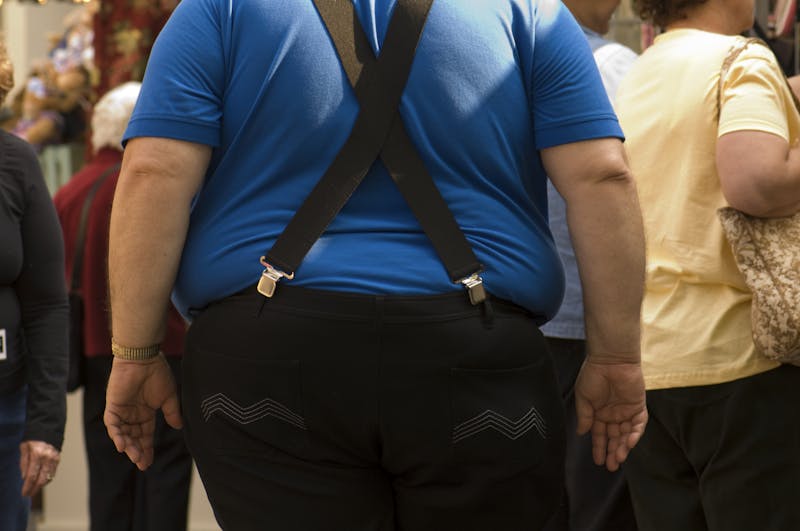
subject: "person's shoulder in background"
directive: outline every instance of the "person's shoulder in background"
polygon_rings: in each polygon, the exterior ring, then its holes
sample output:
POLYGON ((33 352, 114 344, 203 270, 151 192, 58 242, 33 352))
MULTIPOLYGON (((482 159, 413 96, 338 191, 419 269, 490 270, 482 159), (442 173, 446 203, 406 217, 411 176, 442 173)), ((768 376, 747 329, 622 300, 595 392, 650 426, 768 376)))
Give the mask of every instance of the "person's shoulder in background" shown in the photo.
POLYGON ((0 151, 3 155, 0 159, 0 174, 10 174, 15 175, 21 178, 25 181, 35 181, 41 174, 38 158, 34 149, 30 144, 23 139, 5 130, 0 130, 0 151))
POLYGON ((619 84, 630 69, 638 56, 636 52, 624 45, 614 42, 609 43, 595 50, 594 56, 603 81, 604 86, 609 97, 613 102, 619 84))

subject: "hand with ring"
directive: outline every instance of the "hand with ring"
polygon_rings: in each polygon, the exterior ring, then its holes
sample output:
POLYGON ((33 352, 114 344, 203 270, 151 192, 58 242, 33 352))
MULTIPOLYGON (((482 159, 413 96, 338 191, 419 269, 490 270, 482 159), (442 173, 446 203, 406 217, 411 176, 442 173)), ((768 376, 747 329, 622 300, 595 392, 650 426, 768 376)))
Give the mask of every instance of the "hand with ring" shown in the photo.
POLYGON ((20 446, 21 457, 20 466, 23 479, 22 496, 33 496, 45 485, 53 479, 60 460, 60 451, 48 443, 41 441, 23 441, 20 446))

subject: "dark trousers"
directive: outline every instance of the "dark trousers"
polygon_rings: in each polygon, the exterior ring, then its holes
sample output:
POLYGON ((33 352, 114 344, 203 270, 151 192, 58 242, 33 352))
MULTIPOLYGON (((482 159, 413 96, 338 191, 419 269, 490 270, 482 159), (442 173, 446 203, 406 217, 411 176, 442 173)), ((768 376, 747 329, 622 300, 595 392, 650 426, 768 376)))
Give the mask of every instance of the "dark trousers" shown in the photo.
POLYGON ((800 504, 796 501, 800 488, 800 368, 786 365, 760 374, 723 384, 649 391, 647 396, 650 419, 643 437, 630 455, 626 471, 639 525, 642 530, 677 531, 788 531, 800 529, 800 504))
MULTIPOLYGON (((89 506, 92 531, 178 531, 186 529, 192 462, 181 432, 168 426, 159 411, 157 415, 154 439, 154 463, 144 472, 139 471, 125 455, 117 452, 103 425, 106 387, 113 359, 109 356, 88 358, 84 394, 84 431, 89 469, 89 506)), ((180 382, 180 359, 167 357, 177 381, 180 382)))
POLYGON ((312 291, 281 285, 271 300, 250 292, 211 305, 194 320, 187 337, 183 399, 187 439, 216 516, 223 530, 289 531, 528 531, 540 529, 556 508, 563 481, 563 413, 551 363, 542 336, 531 316, 518 307, 495 299, 490 308, 472 307, 463 292, 443 296, 394 298, 312 291))
POLYGON ((577 420, 575 406, 574 385, 586 355, 585 341, 553 338, 546 338, 553 359, 566 412, 566 438, 565 493, 558 511, 544 531, 636 531, 637 527, 627 483, 622 469, 611 473, 603 466, 599 466, 594 463, 591 452, 591 434, 576 435, 577 420))
POLYGON ((20 466, 20 447, 25 427, 27 387, 22 388, 0 395, 0 531, 24 531, 27 526, 31 501, 30 497, 23 497, 21 493, 23 483, 20 466))

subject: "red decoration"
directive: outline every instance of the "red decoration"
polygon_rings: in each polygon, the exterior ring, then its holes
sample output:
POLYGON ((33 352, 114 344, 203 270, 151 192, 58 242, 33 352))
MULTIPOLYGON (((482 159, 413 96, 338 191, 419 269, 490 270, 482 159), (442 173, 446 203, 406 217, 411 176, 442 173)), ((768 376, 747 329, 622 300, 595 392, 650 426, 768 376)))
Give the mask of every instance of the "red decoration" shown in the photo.
POLYGON ((96 96, 101 96, 110 89, 127 81, 141 81, 152 46, 158 33, 163 27, 177 3, 177 0, 101 0, 99 9, 94 18, 94 61, 99 77, 95 90, 96 96))

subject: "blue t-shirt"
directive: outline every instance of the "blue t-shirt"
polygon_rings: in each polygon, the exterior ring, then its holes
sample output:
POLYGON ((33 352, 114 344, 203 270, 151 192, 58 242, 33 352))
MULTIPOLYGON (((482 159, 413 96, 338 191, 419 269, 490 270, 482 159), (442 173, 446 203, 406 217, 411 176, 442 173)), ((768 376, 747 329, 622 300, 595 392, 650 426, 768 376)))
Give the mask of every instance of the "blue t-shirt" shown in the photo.
MULTIPOLYGON (((549 217, 550 226, 558 252, 564 266, 565 278, 565 292, 561 307, 553 319, 541 328, 545 336, 570 339, 585 340, 585 332, 583 298, 583 293, 577 265, 577 261, 568 229, 565 201, 552 184, 548 183, 547 191, 548 195, 549 217)), ((582 27, 586 38, 593 52, 605 45, 613 42, 586 27, 582 27)))
MULTIPOLYGON (((139 100, 124 138, 167 137, 210 145, 214 148, 204 184, 195 201, 174 293, 175 304, 184 314, 256 283, 262 272, 259 258, 267 251, 346 141, 359 108, 321 18, 309 0, 182 0, 158 38, 151 55, 139 100)), ((483 278, 489 292, 551 317, 561 302, 564 275, 547 224, 546 178, 537 149, 593 138, 622 136, 582 31, 559 0, 437 0, 430 11, 399 110, 412 140, 480 261, 486 266, 483 278)), ((431 294, 463 289, 450 281, 440 261, 382 164, 377 161, 353 196, 287 283, 320 289, 377 294, 431 294)), ((395 0, 353 0, 360 20, 374 50, 380 49, 395 0)))

